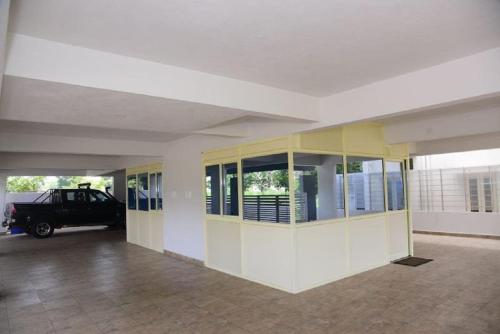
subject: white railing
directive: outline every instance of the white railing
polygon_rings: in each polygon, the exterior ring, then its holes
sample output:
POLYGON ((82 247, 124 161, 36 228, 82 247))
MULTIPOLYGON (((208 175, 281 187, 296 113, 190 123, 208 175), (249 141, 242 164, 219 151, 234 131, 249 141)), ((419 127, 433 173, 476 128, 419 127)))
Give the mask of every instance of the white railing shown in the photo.
POLYGON ((500 166, 486 166, 482 167, 444 169, 424 170, 416 170, 410 171, 409 178, 410 201, 412 210, 424 212, 499 212, 500 206, 500 166))

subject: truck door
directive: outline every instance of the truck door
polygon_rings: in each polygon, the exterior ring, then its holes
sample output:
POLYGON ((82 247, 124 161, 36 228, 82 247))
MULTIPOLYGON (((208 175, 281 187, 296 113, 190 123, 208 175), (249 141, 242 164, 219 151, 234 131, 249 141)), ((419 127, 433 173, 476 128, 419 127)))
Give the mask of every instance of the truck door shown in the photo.
POLYGON ((90 212, 91 217, 93 222, 98 223, 106 224, 115 221, 116 209, 116 203, 108 196, 102 192, 97 190, 89 190, 90 212))
POLYGON ((83 189, 67 189, 69 190, 64 190, 62 194, 63 198, 63 202, 61 216, 61 223, 65 225, 84 225, 89 223, 89 212, 90 208, 88 204, 87 192, 83 189))

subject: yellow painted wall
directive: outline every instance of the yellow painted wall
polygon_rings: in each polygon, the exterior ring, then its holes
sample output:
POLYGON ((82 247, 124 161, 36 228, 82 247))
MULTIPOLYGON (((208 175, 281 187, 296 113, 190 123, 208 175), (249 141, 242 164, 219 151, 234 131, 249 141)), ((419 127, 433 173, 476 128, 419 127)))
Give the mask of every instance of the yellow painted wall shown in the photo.
POLYGON ((378 156, 386 158, 405 159, 408 157, 408 146, 404 144, 396 145, 389 145, 385 144, 384 137, 383 126, 376 123, 361 123, 334 128, 315 131, 258 141, 228 148, 218 149, 208 151, 203 153, 203 160, 205 164, 220 162, 222 160, 234 160, 251 156, 258 156, 280 152, 287 152, 293 150, 316 152, 335 153, 344 153, 348 155, 356 155, 378 156))

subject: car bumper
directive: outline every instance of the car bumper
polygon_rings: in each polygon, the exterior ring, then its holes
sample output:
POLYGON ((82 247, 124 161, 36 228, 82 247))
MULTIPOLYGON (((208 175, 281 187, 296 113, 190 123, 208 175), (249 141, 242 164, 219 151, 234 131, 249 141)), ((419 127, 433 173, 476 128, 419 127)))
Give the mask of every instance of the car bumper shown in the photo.
POLYGON ((15 220, 17 219, 7 218, 2 222, 2 226, 4 227, 11 228, 14 226, 17 226, 24 227, 25 224, 19 224, 21 223, 15 220))

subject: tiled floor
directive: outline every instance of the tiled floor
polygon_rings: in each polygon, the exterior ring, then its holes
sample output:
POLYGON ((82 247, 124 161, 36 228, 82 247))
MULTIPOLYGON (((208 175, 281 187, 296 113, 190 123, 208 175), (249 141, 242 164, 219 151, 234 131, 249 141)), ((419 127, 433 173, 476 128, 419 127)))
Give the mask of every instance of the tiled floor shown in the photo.
POLYGON ((58 233, 50 240, 37 240, 26 236, 0 237, 0 333, 148 333, 420 333, 500 333, 500 241, 420 235, 416 236, 416 253, 420 256, 435 258, 435 261, 416 268, 397 265, 390 265, 296 295, 292 295, 171 258, 124 242, 124 231, 101 230, 58 233))

